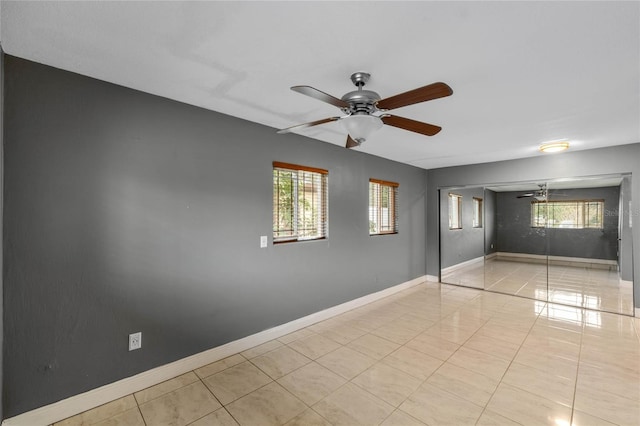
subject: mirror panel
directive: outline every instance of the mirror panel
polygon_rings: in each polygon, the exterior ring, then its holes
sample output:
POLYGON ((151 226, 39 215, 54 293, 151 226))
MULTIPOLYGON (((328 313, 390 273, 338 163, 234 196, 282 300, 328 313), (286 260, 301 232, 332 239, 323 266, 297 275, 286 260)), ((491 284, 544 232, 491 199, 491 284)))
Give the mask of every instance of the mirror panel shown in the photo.
POLYGON ((493 184, 482 186, 465 186, 440 189, 441 282, 472 287, 566 305, 629 315, 633 315, 633 282, 631 216, 631 174, 557 179, 544 181, 493 184))
POLYGON ((440 189, 440 228, 441 248, 440 252, 441 268, 441 282, 477 288, 484 288, 484 191, 484 187, 457 187, 440 189))
POLYGON ((630 242, 626 236, 624 247, 621 241, 625 234, 624 205, 628 203, 630 180, 622 176, 603 176, 598 177, 548 182, 548 217, 547 228, 549 243, 549 301, 551 302, 629 315, 633 314, 633 300, 631 280, 627 281, 623 277, 630 277, 631 272, 626 265, 623 274, 622 265, 630 249, 630 242))
POLYGON ((492 234, 487 234, 487 241, 485 267, 485 290, 547 301, 547 235, 545 226, 533 226, 534 213, 545 209, 539 207, 545 204, 546 187, 544 182, 522 182, 520 183, 488 186, 485 190, 485 198, 490 201, 487 206, 493 205, 495 221, 492 234))

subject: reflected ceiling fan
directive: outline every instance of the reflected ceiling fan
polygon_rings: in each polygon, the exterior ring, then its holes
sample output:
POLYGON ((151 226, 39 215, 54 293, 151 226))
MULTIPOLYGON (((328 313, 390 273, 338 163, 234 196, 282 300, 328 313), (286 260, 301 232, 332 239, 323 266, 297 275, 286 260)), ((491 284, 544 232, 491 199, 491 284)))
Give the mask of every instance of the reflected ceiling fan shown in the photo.
POLYGON ((546 184, 538 184, 538 185, 540 189, 536 191, 532 192, 523 193, 523 194, 517 196, 516 198, 527 198, 532 197, 538 201, 545 201, 547 198, 547 191, 546 184))
POLYGON ((381 128, 384 124, 432 137, 440 131, 442 127, 385 113, 389 110, 444 97, 450 96, 453 92, 447 84, 439 82, 383 99, 375 92, 362 89, 370 78, 370 74, 363 72, 358 72, 351 75, 351 80, 358 89, 347 93, 340 99, 309 86, 292 86, 292 90, 338 107, 346 115, 327 118, 290 127, 278 131, 278 133, 285 133, 331 122, 340 121, 347 130, 346 148, 352 148, 360 145, 375 131, 381 128))

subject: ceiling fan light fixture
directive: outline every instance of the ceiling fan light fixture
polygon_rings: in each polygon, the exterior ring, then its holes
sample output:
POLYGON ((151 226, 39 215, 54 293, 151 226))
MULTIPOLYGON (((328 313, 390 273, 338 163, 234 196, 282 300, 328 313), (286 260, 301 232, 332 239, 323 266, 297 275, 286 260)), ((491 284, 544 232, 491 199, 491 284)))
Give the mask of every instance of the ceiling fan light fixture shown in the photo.
POLYGON ((382 120, 376 116, 365 114, 353 114, 340 120, 345 129, 352 138, 360 144, 364 142, 372 133, 380 129, 383 125, 382 120))
POLYGON ((569 149, 569 142, 565 140, 555 141, 541 144, 539 147, 539 151, 546 153, 555 153, 563 151, 569 149))

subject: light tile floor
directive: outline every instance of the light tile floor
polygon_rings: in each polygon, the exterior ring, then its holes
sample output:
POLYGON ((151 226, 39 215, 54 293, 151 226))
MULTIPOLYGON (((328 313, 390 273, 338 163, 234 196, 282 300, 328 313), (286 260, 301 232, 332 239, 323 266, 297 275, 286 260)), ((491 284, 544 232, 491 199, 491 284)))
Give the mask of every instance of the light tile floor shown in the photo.
POLYGON ((551 265, 547 267, 546 263, 531 263, 524 261, 508 261, 497 259, 490 259, 485 261, 457 269, 442 276, 442 282, 521 296, 562 304, 629 315, 633 315, 633 290, 630 282, 621 282, 617 272, 607 270, 568 265, 551 265))
POLYGON ((102 425, 383 425, 640 425, 640 320, 631 317, 564 306, 514 296, 443 284, 426 282, 405 291, 222 360, 63 421, 55 425, 97 424, 102 425))

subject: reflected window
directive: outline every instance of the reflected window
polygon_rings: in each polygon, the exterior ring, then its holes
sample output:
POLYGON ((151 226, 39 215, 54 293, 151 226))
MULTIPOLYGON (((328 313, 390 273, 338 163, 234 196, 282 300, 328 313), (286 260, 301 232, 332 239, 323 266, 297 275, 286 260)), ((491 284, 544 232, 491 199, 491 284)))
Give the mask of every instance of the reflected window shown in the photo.
POLYGON ((573 201, 550 201, 544 202, 536 201, 532 201, 531 206, 531 226, 535 227, 579 229, 589 229, 587 228, 599 229, 603 229, 603 222, 604 200, 575 200, 573 201))
POLYGON ((449 229, 457 229, 462 229, 462 195, 450 193, 448 195, 449 229))
POLYGON ((473 228, 483 228, 483 199, 475 197, 473 199, 473 228))

